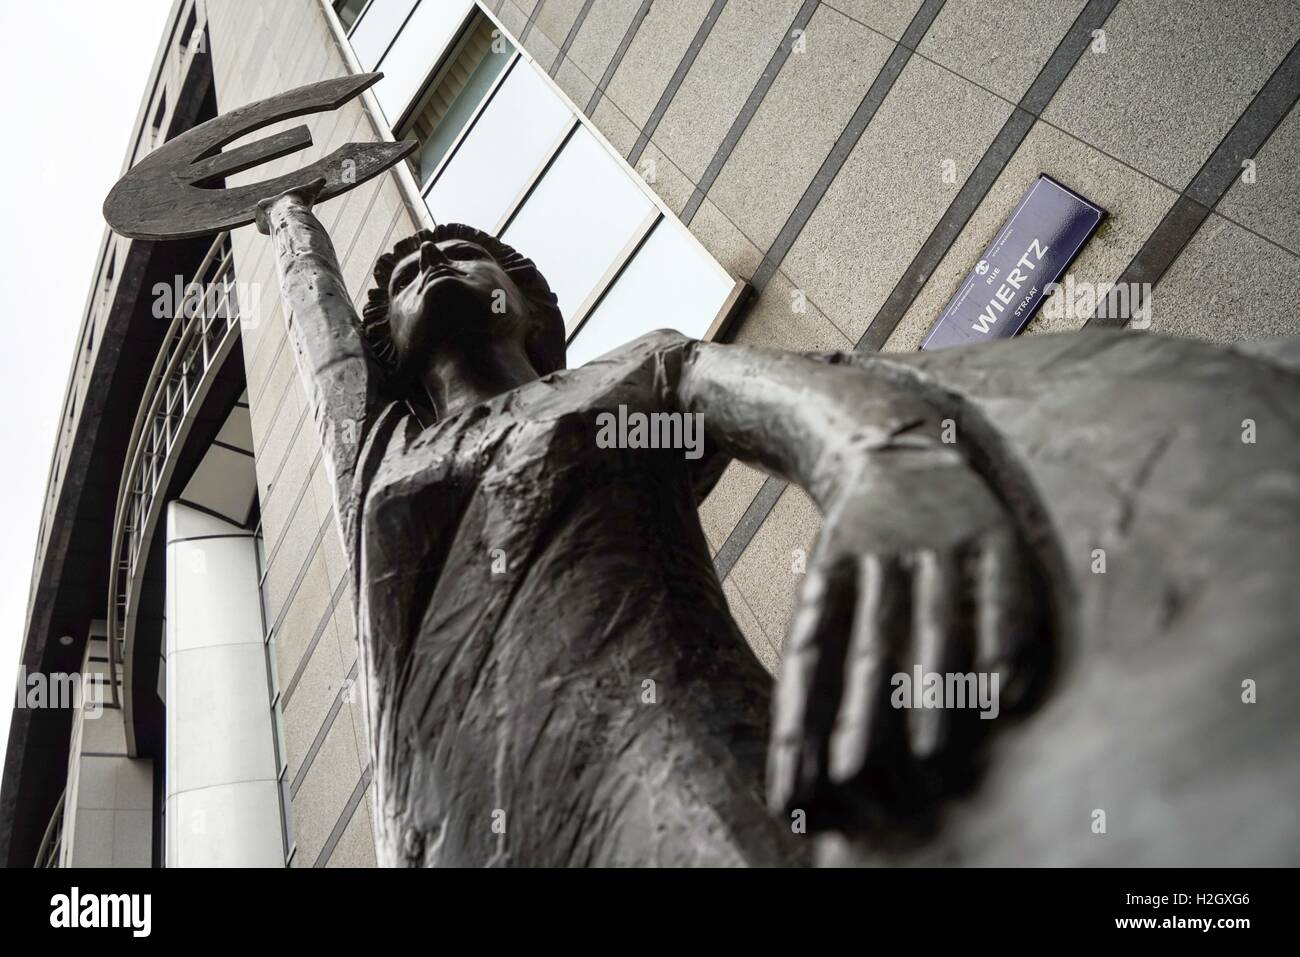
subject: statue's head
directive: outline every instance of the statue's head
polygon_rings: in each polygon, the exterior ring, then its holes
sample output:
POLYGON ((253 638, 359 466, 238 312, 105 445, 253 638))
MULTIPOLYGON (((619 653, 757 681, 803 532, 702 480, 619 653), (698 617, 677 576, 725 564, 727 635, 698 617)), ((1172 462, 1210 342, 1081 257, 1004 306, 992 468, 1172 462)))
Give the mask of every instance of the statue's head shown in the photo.
POLYGON ((401 240, 392 251, 380 257, 374 270, 375 287, 371 289, 362 316, 362 333, 375 359, 385 368, 391 385, 399 391, 439 353, 472 355, 486 348, 517 348, 523 352, 539 377, 565 367, 565 329, 555 295, 533 263, 504 242, 474 228, 458 224, 444 224, 401 240))

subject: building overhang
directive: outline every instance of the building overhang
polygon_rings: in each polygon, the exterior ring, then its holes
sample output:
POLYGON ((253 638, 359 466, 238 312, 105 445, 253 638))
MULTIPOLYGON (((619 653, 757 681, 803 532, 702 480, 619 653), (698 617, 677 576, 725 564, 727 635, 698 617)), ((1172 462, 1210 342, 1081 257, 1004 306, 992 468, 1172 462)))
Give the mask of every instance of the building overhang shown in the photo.
MULTIPOLYGON (((56 444, 35 558, 19 664, 28 673, 79 672, 90 622, 105 617, 113 519, 124 455, 141 394, 168 324, 152 315, 153 283, 190 275, 210 244, 210 238, 160 244, 144 241, 115 240, 106 229, 85 309, 79 344, 95 318, 105 269, 113 270, 113 299, 105 306, 92 360, 84 366, 79 348, 71 370, 60 427, 67 430, 56 444)), ((32 864, 46 823, 62 791, 66 775, 72 712, 66 709, 13 707, 0 790, 0 863, 24 867, 32 864)), ((184 14, 194 8, 194 0, 175 0, 169 15, 123 167, 129 168, 147 134, 151 105, 160 84, 176 70, 164 133, 174 135, 215 112, 210 56, 194 47, 177 53, 175 45, 184 14)))

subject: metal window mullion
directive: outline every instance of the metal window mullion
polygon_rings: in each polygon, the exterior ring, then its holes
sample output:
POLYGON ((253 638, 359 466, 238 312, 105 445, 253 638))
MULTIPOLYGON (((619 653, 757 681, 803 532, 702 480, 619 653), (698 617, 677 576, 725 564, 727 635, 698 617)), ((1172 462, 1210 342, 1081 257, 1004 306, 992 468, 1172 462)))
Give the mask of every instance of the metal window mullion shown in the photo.
MULTIPOLYGON (((416 0, 401 23, 388 42, 380 56, 376 60, 373 71, 380 71, 383 63, 397 41, 409 24, 411 19, 419 8, 423 0, 416 0)), ((358 17, 356 23, 360 23, 363 15, 370 7, 372 3, 367 3, 366 7, 358 17)))
MULTIPOLYGON (((390 129, 394 131, 406 124, 414 115, 423 95, 444 66, 449 62, 479 14, 479 9, 476 3, 471 3, 469 9, 448 42, 417 85, 415 94, 403 108, 401 113, 389 121, 390 129)), ((380 72, 384 60, 390 53, 397 40, 409 25, 410 21, 423 0, 419 0, 412 9, 410 13, 376 65, 374 69, 380 72)))
POLYGON ((493 234, 499 238, 503 235, 519 212, 531 197, 535 190, 581 125, 575 115, 568 125, 556 139, 544 158, 538 165, 503 216, 498 222, 493 234))
MULTIPOLYGON (((352 33, 353 33, 373 4, 375 0, 367 0, 350 27, 346 31, 346 36, 350 39, 352 33)), ((337 11, 334 11, 334 12, 337 17, 337 11)), ((332 3, 330 8, 333 10, 332 3)))
POLYGON ((636 256, 654 231, 665 218, 658 206, 652 204, 651 210, 645 217, 615 260, 606 271, 588 296, 575 312, 571 322, 566 324, 566 343, 571 342, 636 256))

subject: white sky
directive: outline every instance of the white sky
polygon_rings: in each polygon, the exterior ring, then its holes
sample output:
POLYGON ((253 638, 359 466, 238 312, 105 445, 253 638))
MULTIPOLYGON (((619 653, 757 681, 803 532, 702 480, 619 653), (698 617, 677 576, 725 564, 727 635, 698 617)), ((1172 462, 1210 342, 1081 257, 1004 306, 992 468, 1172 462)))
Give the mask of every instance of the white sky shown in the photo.
POLYGON ((84 308, 105 227, 99 207, 117 177, 172 0, 61 0, 40 3, 5 0, 0 5, 0 82, 4 143, 0 151, 0 283, 6 308, 5 347, 0 352, 0 446, 5 460, 0 468, 0 496, 4 515, 0 539, 0 712, 0 751, 7 743, 37 533, 62 402, 84 308))

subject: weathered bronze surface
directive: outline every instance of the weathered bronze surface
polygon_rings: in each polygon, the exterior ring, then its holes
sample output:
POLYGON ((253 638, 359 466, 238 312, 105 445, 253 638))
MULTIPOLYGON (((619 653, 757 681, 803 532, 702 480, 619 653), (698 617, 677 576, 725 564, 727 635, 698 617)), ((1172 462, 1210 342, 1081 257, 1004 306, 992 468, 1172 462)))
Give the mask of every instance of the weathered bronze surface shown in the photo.
POLYGON ((930 354, 801 356, 654 333, 575 370, 563 371, 554 299, 528 262, 493 238, 456 225, 408 239, 381 260, 364 318, 357 320, 309 191, 270 202, 261 223, 274 239, 294 344, 332 471, 355 590, 377 791, 381 858, 386 864, 773 864, 807 862, 811 843, 799 830, 853 839, 830 846, 827 861, 1167 862, 1211 859, 1244 834, 1295 834, 1281 774, 1251 780, 1249 807, 1274 808, 1237 821, 1215 769, 1276 750, 1300 710, 1280 697, 1260 706, 1241 704, 1241 682, 1284 658, 1299 600, 1288 580, 1300 502, 1295 339, 1248 351, 1126 332, 1052 336, 930 354), (772 471, 807 489, 824 516, 774 694, 736 629, 711 564, 695 508, 731 456, 772 471), (898 708, 892 678, 922 672, 998 675, 1000 711, 898 708), (602 448, 602 414, 703 415, 706 455, 694 461, 680 449, 602 448), (1194 772, 1153 731, 1180 722, 1205 726, 1194 772), (942 825, 946 805, 969 806, 982 772, 1000 783, 974 823, 942 825), (1131 816, 1120 848, 1092 839, 1089 814, 1104 807, 1131 816), (1014 741, 1008 781, 985 742, 993 727, 1014 741), (1017 721, 1046 691, 1060 642, 1063 662, 1043 714, 1017 721), (1267 447, 1242 444, 1245 421, 1269 436, 1267 447), (1099 750, 1114 765, 1094 797, 1099 750), (1150 649, 1166 648, 1165 671, 1149 663, 1150 649))
POLYGON ((827 836, 826 861, 1160 863, 1285 859, 1298 831, 1288 789, 1298 774, 1286 732, 1300 719, 1298 698, 1281 692, 1244 704, 1245 680, 1300 680, 1292 644, 1300 600, 1293 578, 1300 510, 1300 339, 1237 347, 1119 332, 1040 337, 919 355, 799 355, 652 333, 578 369, 564 370, 563 325, 553 295, 530 261, 495 238, 459 224, 417 234, 380 259, 364 316, 356 316, 329 237, 311 211, 333 181, 295 186, 260 205, 256 221, 274 244, 289 335, 331 476, 355 602, 375 782, 381 862, 392 865, 787 864, 812 860, 811 833, 827 836), (825 520, 807 569, 775 692, 733 623, 696 514, 699 503, 732 457, 800 484, 825 520), (893 697, 894 677, 922 673, 998 675, 1000 699, 995 721, 973 708, 904 708, 893 697), (701 416, 705 454, 602 441, 609 416, 701 416), (1089 828, 1091 814, 1108 807, 1122 830, 1109 845, 1089 828))
POLYGON ((227 152, 219 152, 227 143, 279 121, 337 108, 383 77, 379 72, 332 79, 301 87, 230 111, 193 128, 159 146, 118 181, 102 206, 105 219, 116 232, 132 238, 157 240, 196 237, 253 223, 258 200, 325 178, 321 199, 336 196, 384 171, 416 148, 416 142, 349 143, 298 171, 266 181, 223 189, 212 182, 308 147, 312 142, 309 130, 304 125, 227 152))

